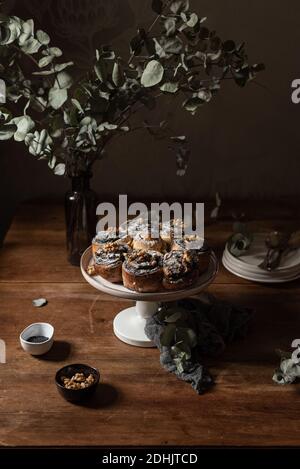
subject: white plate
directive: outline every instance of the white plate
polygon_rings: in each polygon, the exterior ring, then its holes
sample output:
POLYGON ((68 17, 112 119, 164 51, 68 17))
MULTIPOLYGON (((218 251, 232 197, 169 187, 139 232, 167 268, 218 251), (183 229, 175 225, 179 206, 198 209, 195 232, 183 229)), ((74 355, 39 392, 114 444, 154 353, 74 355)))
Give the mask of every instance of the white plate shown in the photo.
MULTIPOLYGON (((246 268, 251 269, 251 267, 256 270, 257 269, 262 270, 257 266, 262 263, 265 258, 267 250, 265 244, 266 234, 259 233, 254 235, 254 239, 248 251, 244 254, 238 258, 232 255, 229 251, 227 245, 225 249, 228 258, 230 258, 233 263, 240 266, 242 268, 246 268)), ((283 272, 287 271, 290 272, 294 269, 300 268, 300 249, 296 249, 286 255, 282 257, 281 264, 276 270, 276 272, 283 272)))
POLYGON ((280 270, 277 269, 273 271, 269 272, 259 267, 254 267, 250 265, 239 263, 232 259, 227 250, 225 250, 223 255, 225 259, 227 264, 234 270, 241 273, 245 273, 259 277, 268 277, 272 276, 274 278, 282 278, 289 277, 297 275, 300 271, 300 265, 294 267, 290 269, 280 270))
POLYGON ((274 276, 272 272, 260 275, 237 269, 230 264, 227 260, 225 255, 223 253, 222 262, 225 268, 233 274, 241 278, 252 281, 262 283, 283 283, 292 281, 300 278, 300 272, 293 274, 290 276, 274 276))

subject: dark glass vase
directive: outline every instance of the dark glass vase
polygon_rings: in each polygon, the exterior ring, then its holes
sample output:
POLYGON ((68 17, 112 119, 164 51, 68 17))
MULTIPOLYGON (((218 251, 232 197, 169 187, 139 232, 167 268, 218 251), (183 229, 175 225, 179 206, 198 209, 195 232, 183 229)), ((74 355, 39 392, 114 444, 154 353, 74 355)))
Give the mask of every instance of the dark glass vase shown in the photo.
POLYGON ((79 266, 81 256, 85 249, 90 245, 96 230, 96 218, 97 196, 95 192, 90 187, 91 174, 85 174, 71 178, 71 190, 68 191, 65 196, 65 207, 66 229, 67 251, 68 261, 73 265, 79 266))

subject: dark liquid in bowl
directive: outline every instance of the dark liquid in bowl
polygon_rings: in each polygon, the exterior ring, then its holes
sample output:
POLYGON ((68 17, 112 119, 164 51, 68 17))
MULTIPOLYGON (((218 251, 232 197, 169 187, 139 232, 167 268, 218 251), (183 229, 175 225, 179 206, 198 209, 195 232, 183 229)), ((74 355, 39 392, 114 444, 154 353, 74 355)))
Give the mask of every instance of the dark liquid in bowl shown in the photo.
POLYGON ((41 343, 46 341, 50 338, 43 336, 32 336, 27 339, 26 338, 27 342, 36 343, 41 343))

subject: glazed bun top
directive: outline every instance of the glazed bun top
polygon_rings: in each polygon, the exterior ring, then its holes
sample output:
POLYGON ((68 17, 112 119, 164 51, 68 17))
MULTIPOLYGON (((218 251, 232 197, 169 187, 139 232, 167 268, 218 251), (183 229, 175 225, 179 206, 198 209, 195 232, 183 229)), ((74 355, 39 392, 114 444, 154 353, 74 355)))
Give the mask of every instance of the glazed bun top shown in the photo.
POLYGON ((165 277, 173 281, 177 280, 185 276, 194 271, 197 267, 199 260, 198 255, 196 251, 184 251, 179 250, 175 251, 172 251, 166 254, 165 255, 163 261, 163 269, 165 277))
POLYGON ((148 250, 152 251, 152 250, 161 252, 164 248, 164 243, 162 239, 160 237, 158 233, 155 237, 153 237, 151 231, 147 230, 142 231, 136 234, 133 240, 133 248, 137 250, 139 249, 144 250, 148 250))
POLYGON ((199 252, 209 252, 210 248, 207 243, 203 239, 196 235, 185 235, 185 236, 174 239, 173 249, 190 250, 196 250, 199 252))
POLYGON ((150 224, 143 218, 137 218, 128 222, 126 227, 129 235, 133 237, 138 233, 139 233, 146 230, 151 230, 150 224))
POLYGON ((126 258, 123 267, 125 270, 136 275, 143 275, 147 273, 156 271, 162 269, 163 261, 163 255, 157 251, 148 250, 150 251, 135 250, 131 252, 126 258))
POLYGON ((123 234, 121 231, 119 234, 116 228, 109 228, 106 230, 97 232, 96 236, 94 237, 93 242, 99 244, 103 244, 113 242, 122 238, 123 234))
POLYGON ((95 263, 99 265, 111 265, 119 263, 124 261, 125 257, 131 250, 128 245, 124 244, 117 244, 113 242, 112 243, 108 243, 96 251, 95 256, 95 263))

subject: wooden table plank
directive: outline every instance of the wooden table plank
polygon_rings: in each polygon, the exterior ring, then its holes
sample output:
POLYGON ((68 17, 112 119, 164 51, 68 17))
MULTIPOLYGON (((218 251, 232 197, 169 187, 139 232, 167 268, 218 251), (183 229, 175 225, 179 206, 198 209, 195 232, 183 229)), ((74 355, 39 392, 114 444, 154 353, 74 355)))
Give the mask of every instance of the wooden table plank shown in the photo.
MULTIPOLYGON (((300 405, 297 386, 279 387, 271 379, 278 360, 273 350, 279 347, 287 350, 300 329, 300 290, 298 282, 279 286, 264 286, 242 281, 223 271, 208 290, 223 300, 254 308, 255 315, 247 338, 230 345, 221 357, 205 360, 216 381, 216 386, 204 396, 198 396, 190 387, 160 367, 158 350, 131 347, 119 341, 112 333, 112 322, 116 313, 130 303, 96 291, 84 281, 78 269, 68 265, 65 259, 62 211, 50 208, 41 216, 41 209, 24 210, 13 225, 0 256, 0 338, 5 340, 7 347, 7 363, 0 365, 0 446, 87 445, 257 445, 261 446, 284 445, 300 445, 300 405), (100 369, 102 382, 97 395, 84 406, 69 404, 62 399, 55 388, 54 377, 56 370, 65 364, 74 362, 86 362, 100 369), (24 353, 19 344, 18 335, 29 322, 48 321, 54 325, 56 342, 54 348, 44 358, 34 358, 24 353), (32 299, 41 296, 48 298, 48 305, 40 309, 32 307, 32 299)), ((210 234, 214 245, 220 248, 226 233, 219 228, 210 227, 210 234)))

